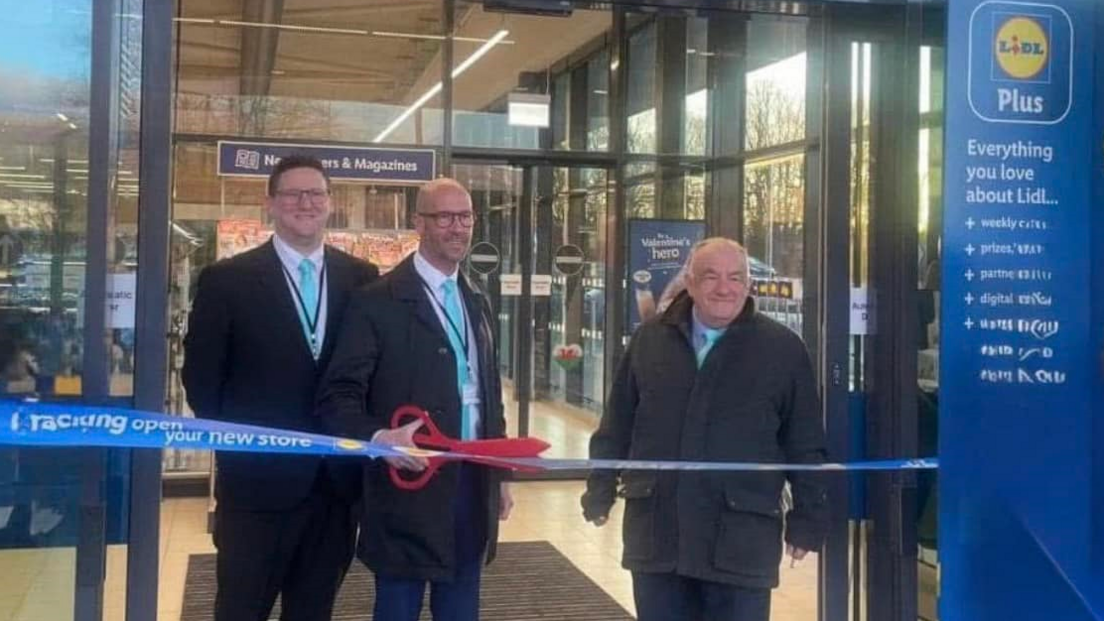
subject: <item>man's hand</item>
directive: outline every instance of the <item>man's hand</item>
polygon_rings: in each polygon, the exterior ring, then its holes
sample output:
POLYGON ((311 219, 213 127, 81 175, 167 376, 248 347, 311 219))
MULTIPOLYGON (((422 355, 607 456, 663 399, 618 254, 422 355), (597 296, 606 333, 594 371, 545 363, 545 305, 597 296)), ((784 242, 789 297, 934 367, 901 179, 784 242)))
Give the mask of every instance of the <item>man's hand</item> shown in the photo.
POLYGON ((807 556, 808 550, 796 547, 790 544, 786 544, 786 554, 791 557, 791 567, 795 566, 796 562, 801 561, 807 556))
POLYGON ((500 483, 500 505, 499 518, 502 522, 508 520, 511 514, 514 505, 514 501, 507 481, 500 483))
MULTIPOLYGON (((412 437, 418 429, 422 427, 423 421, 419 419, 395 429, 385 429, 378 432, 373 436, 372 441, 391 446, 408 447, 416 447, 412 437)), ((386 462, 394 468, 419 472, 423 471, 428 466, 428 461, 424 457, 408 456, 390 456, 385 458, 386 462)))

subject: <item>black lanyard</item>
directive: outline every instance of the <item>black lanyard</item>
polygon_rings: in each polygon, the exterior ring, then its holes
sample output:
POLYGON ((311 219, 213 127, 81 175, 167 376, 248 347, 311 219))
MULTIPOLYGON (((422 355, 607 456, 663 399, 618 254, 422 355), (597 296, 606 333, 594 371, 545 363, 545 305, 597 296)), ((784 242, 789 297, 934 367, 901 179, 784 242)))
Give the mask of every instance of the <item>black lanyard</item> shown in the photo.
POLYGON ((310 344, 312 353, 316 353, 317 337, 317 332, 320 316, 320 312, 325 282, 326 272, 324 260, 319 281, 315 311, 313 317, 309 313, 309 311, 304 302, 299 288, 291 274, 281 261, 281 266, 288 280, 292 287, 295 297, 302 312, 309 331, 310 344))
POLYGON ((427 294, 435 306, 445 318, 450 328, 460 341, 463 348, 462 353, 466 364, 468 359, 468 348, 469 340, 468 323, 465 319, 467 313, 464 311, 465 303, 459 289, 459 284, 457 284, 457 295, 461 296, 459 301, 462 315, 461 320, 464 321, 464 329, 461 331, 434 293, 427 283, 423 279, 422 284, 427 294))

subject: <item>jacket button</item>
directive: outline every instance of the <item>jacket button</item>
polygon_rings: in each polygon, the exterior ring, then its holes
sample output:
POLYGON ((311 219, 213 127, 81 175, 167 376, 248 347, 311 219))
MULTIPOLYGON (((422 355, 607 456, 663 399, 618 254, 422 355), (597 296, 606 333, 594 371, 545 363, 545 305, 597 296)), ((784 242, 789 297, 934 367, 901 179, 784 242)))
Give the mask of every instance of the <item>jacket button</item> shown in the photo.
POLYGON ((443 347, 442 347, 438 349, 438 354, 441 355, 447 355, 448 353, 448 349, 443 347))

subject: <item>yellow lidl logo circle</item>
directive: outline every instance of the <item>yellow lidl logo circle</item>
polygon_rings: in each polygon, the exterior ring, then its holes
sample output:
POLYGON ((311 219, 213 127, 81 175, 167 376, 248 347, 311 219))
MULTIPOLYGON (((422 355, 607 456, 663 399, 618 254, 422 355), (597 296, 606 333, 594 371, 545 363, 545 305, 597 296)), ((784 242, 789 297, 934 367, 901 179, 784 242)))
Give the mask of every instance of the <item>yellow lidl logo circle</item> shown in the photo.
POLYGON ((996 58, 1002 70, 1010 77, 1016 79, 1029 79, 1038 75, 1046 66, 1049 55, 1049 42, 1046 34, 1038 22, 1032 18, 1016 16, 1010 18, 1001 25, 997 32, 995 51, 996 58))

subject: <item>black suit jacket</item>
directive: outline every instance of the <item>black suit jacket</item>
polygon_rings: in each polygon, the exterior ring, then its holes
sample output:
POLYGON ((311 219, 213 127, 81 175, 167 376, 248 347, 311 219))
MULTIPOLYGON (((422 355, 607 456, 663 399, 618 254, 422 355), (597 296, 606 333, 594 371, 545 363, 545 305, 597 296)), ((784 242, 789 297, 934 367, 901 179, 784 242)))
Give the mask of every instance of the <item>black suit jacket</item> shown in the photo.
MULTIPOLYGON (((271 240, 261 246, 208 267, 201 273, 185 340, 185 361, 182 375, 188 402, 198 417, 318 433, 322 429, 312 413, 318 382, 333 352, 337 335, 351 291, 376 279, 379 271, 372 265, 327 245, 324 255, 328 302, 326 330, 318 362, 312 357, 276 251, 271 240)), ((280 510, 294 507, 308 495, 324 460, 317 456, 283 456, 228 452, 217 455, 216 498, 221 506, 251 510, 280 510)), ((354 501, 359 495, 359 465, 331 460, 328 469, 341 492, 354 501)))
MULTIPOLYGON (((355 295, 349 306, 336 349, 319 394, 318 411, 330 434, 367 439, 390 424, 391 415, 398 406, 413 404, 426 410, 444 434, 460 438, 461 412, 454 353, 410 257, 376 283, 355 295)), ((375 572, 386 576, 436 580, 451 579, 454 567, 453 499, 458 481, 457 465, 445 465, 421 491, 397 490, 389 479, 385 465, 381 462, 365 462, 365 504, 359 546, 360 557, 375 572)), ((482 402, 480 408, 480 438, 504 437, 506 429, 493 335, 494 320, 487 298, 461 274, 460 286, 478 346, 482 402)), ((488 539, 487 560, 493 558, 497 538, 500 472, 494 469, 481 470, 481 493, 485 501, 488 539)))

